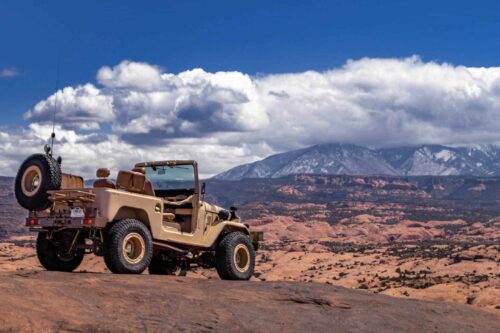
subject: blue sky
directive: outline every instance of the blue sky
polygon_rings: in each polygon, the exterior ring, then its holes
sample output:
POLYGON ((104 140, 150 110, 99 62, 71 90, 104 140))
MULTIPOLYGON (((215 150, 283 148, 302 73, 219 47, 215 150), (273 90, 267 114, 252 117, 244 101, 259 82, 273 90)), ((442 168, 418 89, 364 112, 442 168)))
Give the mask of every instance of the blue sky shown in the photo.
POLYGON ((355 1, 67 1, 3 0, 0 4, 0 167, 12 174, 21 159, 44 142, 50 133, 50 121, 55 103, 57 60, 60 56, 60 90, 58 116, 59 149, 80 173, 90 174, 95 166, 82 166, 82 161, 95 160, 111 153, 114 157, 104 161, 111 167, 122 167, 131 160, 122 151, 135 151, 139 158, 150 159, 170 157, 196 158, 207 164, 206 174, 212 174, 237 164, 261 158, 273 153, 320 143, 337 141, 363 144, 377 147, 426 143, 455 144, 500 143, 500 44, 500 3, 495 1, 355 1), (148 145, 163 148, 152 152, 148 145))
POLYGON ((69 85, 93 80, 96 70, 103 65, 113 65, 125 59, 148 62, 159 65, 173 73, 199 66, 207 71, 236 70, 252 74, 329 69, 340 65, 348 59, 367 57, 404 57, 416 54, 427 60, 436 60, 471 66, 498 66, 500 51, 500 3, 495 1, 247 1, 48 1, 4 0, 0 5, 0 37, 2 48, 0 55, 0 68, 17 68, 20 76, 0 79, 0 112, 3 124, 23 121, 20 115, 41 99, 52 93, 55 87, 57 54, 61 56, 61 85, 69 85))

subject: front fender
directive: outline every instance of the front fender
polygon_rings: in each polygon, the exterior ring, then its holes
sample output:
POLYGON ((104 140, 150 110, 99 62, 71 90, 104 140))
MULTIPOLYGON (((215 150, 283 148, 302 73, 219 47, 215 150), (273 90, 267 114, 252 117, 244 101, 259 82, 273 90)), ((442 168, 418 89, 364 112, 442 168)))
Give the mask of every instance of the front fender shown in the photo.
POLYGON ((209 245, 208 247, 211 248, 215 246, 218 239, 220 235, 230 232, 240 231, 246 234, 246 235, 250 235, 250 232, 246 226, 240 223, 229 221, 222 221, 216 225, 211 227, 209 231, 205 236, 205 243, 209 245))

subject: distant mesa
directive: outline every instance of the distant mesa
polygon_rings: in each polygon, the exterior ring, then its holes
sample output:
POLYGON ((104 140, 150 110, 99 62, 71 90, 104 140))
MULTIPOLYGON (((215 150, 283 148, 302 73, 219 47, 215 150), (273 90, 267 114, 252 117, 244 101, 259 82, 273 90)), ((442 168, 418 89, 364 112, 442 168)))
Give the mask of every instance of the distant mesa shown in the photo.
POLYGON ((270 156, 262 160, 238 166, 215 176, 214 179, 225 180, 239 180, 249 178, 277 178, 294 174, 365 175, 413 176, 451 176, 455 175, 488 176, 500 176, 500 147, 495 145, 478 145, 467 147, 450 147, 439 145, 427 145, 379 149, 373 149, 352 144, 333 144, 321 144, 302 149, 291 151, 270 156))

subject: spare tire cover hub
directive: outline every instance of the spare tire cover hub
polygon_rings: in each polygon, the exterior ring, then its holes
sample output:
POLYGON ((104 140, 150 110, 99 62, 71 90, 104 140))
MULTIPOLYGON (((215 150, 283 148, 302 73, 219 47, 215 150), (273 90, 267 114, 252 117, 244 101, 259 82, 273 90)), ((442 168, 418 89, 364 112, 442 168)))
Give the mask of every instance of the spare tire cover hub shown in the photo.
POLYGON ((42 173, 39 167, 35 165, 31 165, 25 172, 22 177, 21 185, 22 183, 21 189, 23 193, 27 196, 32 196, 36 194, 39 190, 42 182, 42 173))

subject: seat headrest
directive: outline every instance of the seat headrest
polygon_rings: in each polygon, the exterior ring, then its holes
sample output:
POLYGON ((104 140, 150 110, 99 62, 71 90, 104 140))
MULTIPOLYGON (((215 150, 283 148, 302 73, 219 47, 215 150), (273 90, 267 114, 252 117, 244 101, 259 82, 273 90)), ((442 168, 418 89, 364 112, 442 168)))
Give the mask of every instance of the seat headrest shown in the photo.
POLYGON ((145 174, 145 168, 143 167, 134 167, 132 171, 135 172, 143 174, 145 174))
POLYGON ((96 177, 99 178, 105 178, 109 176, 110 174, 110 170, 106 168, 98 168, 96 172, 96 177))

